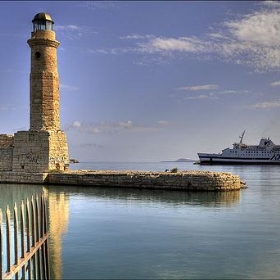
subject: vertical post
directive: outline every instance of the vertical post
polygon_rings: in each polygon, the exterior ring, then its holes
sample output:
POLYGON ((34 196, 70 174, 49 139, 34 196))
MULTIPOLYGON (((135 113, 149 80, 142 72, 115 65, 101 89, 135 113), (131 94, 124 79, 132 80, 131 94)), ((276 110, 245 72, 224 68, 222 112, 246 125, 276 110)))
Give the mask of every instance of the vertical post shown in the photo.
MULTIPOLYGON (((31 215, 32 231, 32 247, 35 247, 36 241, 36 229, 35 231, 36 223, 36 218, 35 220, 36 213, 35 211, 34 198, 32 194, 31 201, 31 207, 32 211, 31 215)), ((36 259, 36 254, 34 254, 33 258, 32 256, 33 264, 33 278, 36 279, 37 279, 37 273, 36 269, 37 265, 36 259)))
POLYGON ((6 250, 7 254, 7 271, 10 272, 11 270, 11 248, 10 231, 10 213, 9 206, 7 206, 6 211, 6 242, 7 246, 6 250))
MULTIPOLYGON (((40 233, 41 231, 40 237, 42 238, 44 235, 44 200, 43 193, 41 194, 40 207, 40 233)), ((43 244, 42 245, 41 255, 42 263, 42 276, 45 280, 46 278, 46 264, 45 251, 45 247, 46 243, 45 243, 43 244)))
MULTIPOLYGON (((24 213, 25 209, 23 199, 21 203, 20 217, 20 221, 21 227, 20 226, 21 240, 21 258, 25 258, 26 254, 25 249, 25 215, 24 213)), ((22 279, 25 279, 25 273, 26 265, 23 265, 22 268, 22 279)))
MULTIPOLYGON (((17 209, 17 205, 15 202, 14 207, 14 264, 17 265, 18 265, 18 216, 17 209)), ((16 273, 15 278, 18 279, 18 273, 16 273)))
MULTIPOLYGON (((42 254, 43 272, 43 277, 46 279, 50 279, 49 264, 48 244, 48 239, 47 238, 42 246, 42 254)), ((44 237, 47 233, 47 217, 46 202, 44 192, 42 192, 41 199, 41 237, 44 237)))
POLYGON ((0 211, 0 279, 4 278, 2 277, 3 269, 3 260, 2 256, 3 252, 2 243, 2 226, 3 216, 1 208, 0 211))
MULTIPOLYGON (((36 215, 35 214, 36 222, 36 244, 40 239, 41 238, 40 231, 40 227, 39 212, 39 208, 38 195, 36 195, 35 207, 35 211, 36 215)), ((38 266, 37 265, 38 271, 38 279, 41 279, 41 267, 40 252, 41 248, 39 248, 37 252, 35 254, 37 258, 38 266)))
MULTIPOLYGON (((30 228, 30 224, 31 226, 30 219, 31 221, 30 214, 30 205, 28 197, 26 200, 26 228, 27 248, 27 252, 30 252, 30 247, 31 249, 30 242, 31 235, 30 228)), ((31 262, 29 258, 28 263, 28 279, 30 280, 31 278, 31 262)))
POLYGON ((2 227, 3 221, 2 211, 0 208, 0 279, 26 279, 28 274, 28 279, 50 279, 48 253, 48 235, 46 225, 47 227, 46 203, 43 194, 42 194, 39 205, 38 194, 35 199, 32 195, 31 204, 32 214, 29 210, 29 201, 27 198, 26 206, 22 200, 20 207, 20 209, 15 202, 14 209, 13 222, 13 244, 11 240, 11 215, 9 207, 7 205, 6 214, 6 247, 7 268, 5 272, 3 270, 3 246, 2 247, 3 237, 2 227), (11 252, 13 247, 14 254, 11 252))

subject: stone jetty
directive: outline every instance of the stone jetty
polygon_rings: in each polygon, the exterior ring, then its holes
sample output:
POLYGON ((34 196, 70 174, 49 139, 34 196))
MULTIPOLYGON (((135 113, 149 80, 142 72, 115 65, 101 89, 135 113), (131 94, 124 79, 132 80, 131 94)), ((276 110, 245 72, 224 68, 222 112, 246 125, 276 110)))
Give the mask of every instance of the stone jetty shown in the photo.
POLYGON ((91 186, 108 187, 151 189, 179 190, 192 191, 226 191, 239 190, 246 187, 246 183, 242 181, 238 175, 234 175, 228 172, 196 171, 180 171, 175 173, 169 172, 138 171, 128 170, 124 171, 104 170, 71 170, 63 172, 35 173, 11 172, 0 172, 0 183, 23 183, 34 184, 57 185, 91 186))

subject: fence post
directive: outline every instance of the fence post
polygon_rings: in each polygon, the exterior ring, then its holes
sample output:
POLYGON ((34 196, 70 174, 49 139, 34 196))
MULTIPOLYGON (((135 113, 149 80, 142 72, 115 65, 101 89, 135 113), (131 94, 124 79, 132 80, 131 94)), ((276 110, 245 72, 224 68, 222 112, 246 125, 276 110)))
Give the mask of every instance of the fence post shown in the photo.
MULTIPOLYGON (((20 217, 20 221, 21 227, 20 226, 21 240, 21 258, 24 259, 25 259, 26 252, 25 251, 25 225, 26 225, 25 221, 25 217, 24 213, 25 209, 23 201, 21 203, 20 217)), ((25 273, 26 265, 23 265, 22 268, 22 279, 25 279, 25 273)))
POLYGON ((26 279, 27 274, 29 279, 50 279, 48 253, 48 239, 47 224, 46 203, 43 192, 41 195, 40 205, 38 199, 38 194, 35 199, 32 195, 31 199, 31 214, 29 208, 30 204, 28 199, 26 199, 26 204, 22 201, 19 209, 16 202, 14 206, 13 225, 13 245, 11 241, 11 215, 9 207, 8 205, 6 209, 6 253, 7 269, 5 273, 3 270, 3 233, 2 229, 3 221, 3 216, 1 208, 0 211, 0 280, 5 279, 26 279), (13 257, 14 262, 12 265, 12 255, 11 250, 13 246, 14 258, 13 257), (18 212, 20 208, 20 214, 18 212))
POLYGON ((3 265, 3 256, 2 251, 3 253, 2 242, 2 222, 3 218, 2 209, 0 209, 0 279, 2 279, 3 265))
POLYGON ((7 246, 6 250, 7 254, 7 271, 10 272, 11 268, 11 248, 10 231, 10 213, 9 206, 7 206, 6 211, 6 238, 7 246))
MULTIPOLYGON (((27 246, 27 252, 30 253, 31 248, 30 241, 31 235, 30 228, 31 224, 30 219, 30 203, 28 197, 26 200, 26 230, 27 246)), ((28 263, 29 271, 28 275, 28 279, 31 279, 31 262, 29 258, 28 263)))

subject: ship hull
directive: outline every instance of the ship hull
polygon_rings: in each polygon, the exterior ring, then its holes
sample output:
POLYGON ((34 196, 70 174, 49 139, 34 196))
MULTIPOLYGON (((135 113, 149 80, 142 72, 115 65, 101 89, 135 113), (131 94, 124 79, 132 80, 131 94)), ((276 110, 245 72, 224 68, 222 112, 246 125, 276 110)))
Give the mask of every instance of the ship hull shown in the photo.
POLYGON ((209 154, 198 154, 199 158, 199 164, 217 165, 232 164, 236 164, 259 165, 269 164, 270 165, 280 165, 280 161, 278 158, 276 161, 275 156, 273 159, 269 158, 258 158, 242 157, 244 158, 236 157, 225 157, 221 155, 209 154))

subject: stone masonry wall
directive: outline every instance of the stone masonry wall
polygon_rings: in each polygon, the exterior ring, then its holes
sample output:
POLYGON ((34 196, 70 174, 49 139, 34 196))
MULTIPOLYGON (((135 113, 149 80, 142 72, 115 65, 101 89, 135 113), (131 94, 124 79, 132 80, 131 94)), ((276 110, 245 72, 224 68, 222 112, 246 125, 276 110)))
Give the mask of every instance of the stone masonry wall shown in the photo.
POLYGON ((46 131, 33 132, 25 131, 18 131, 15 135, 14 151, 13 156, 13 166, 12 170, 15 172, 48 172, 48 151, 49 143, 48 141, 49 137, 49 133, 46 131))
POLYGON ((27 41, 31 49, 31 62, 30 85, 30 130, 34 131, 45 130, 53 130, 55 131, 60 129, 60 111, 59 88, 59 77, 57 63, 57 47, 59 46, 59 42, 55 40, 55 31, 38 30, 38 31, 32 33, 32 37, 27 41))
POLYGON ((12 169, 12 158, 13 154, 14 136, 12 135, 4 134, 0 134, 0 171, 11 171, 12 169))
POLYGON ((64 170, 68 168, 69 160, 68 151, 68 147, 66 139, 66 135, 61 131, 40 131, 36 132, 28 131, 20 131, 15 134, 15 138, 13 158, 12 171, 17 172, 36 172, 40 173, 47 172, 54 169, 59 170, 64 170))
POLYGON ((45 181, 48 175, 48 173, 38 173, 24 172, 2 171, 4 172, 0 172, 0 183, 4 183, 23 184, 35 184, 39 185, 44 184, 45 181))
POLYGON ((64 132, 59 130, 60 131, 49 131, 50 135, 49 146, 49 171, 52 170, 59 170, 63 171, 69 169, 69 157, 67 140, 66 135, 64 132))
POLYGON ((170 190, 202 191, 228 191, 239 190, 245 187, 245 183, 240 180, 239 176, 224 172, 198 171, 182 171, 177 173, 161 172, 127 171, 89 171, 84 170, 80 171, 71 171, 63 173, 49 173, 47 180, 47 184, 86 186, 84 185, 93 186, 131 188, 163 189, 170 190))
POLYGON ((236 175, 232 175, 231 173, 223 172, 199 171, 181 171, 177 173, 161 172, 127 171, 113 171, 103 170, 97 171, 75 170, 77 171, 43 173, 15 172, 0 172, 0 183, 17 183, 40 184, 59 185, 61 186, 70 185, 79 187, 84 186, 99 187, 122 188, 151 189, 173 190, 190 191, 213 191, 217 192, 232 191, 236 191, 246 187, 246 184, 236 175))
POLYGON ((14 144, 14 135, 6 134, 0 134, 0 145, 1 149, 3 147, 12 147, 14 144))

